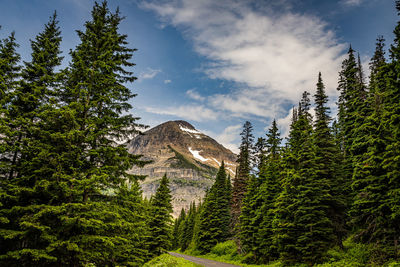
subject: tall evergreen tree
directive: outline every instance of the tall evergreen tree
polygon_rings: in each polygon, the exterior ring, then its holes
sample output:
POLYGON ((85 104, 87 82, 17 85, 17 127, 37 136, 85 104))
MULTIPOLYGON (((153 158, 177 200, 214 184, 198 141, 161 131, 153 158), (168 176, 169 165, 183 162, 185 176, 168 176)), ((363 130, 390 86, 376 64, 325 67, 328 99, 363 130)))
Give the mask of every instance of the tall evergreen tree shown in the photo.
POLYGON ((246 253, 250 252, 253 253, 254 260, 257 261, 260 255, 261 243, 264 243, 262 239, 265 237, 259 238, 259 229, 264 220, 263 216, 270 211, 266 209, 266 203, 268 196, 274 198, 276 193, 277 193, 276 188, 268 188, 273 182, 276 186, 278 182, 275 176, 270 177, 270 171, 275 171, 279 172, 278 169, 274 169, 278 153, 280 141, 278 129, 275 120, 274 120, 271 128, 267 134, 268 139, 259 138, 257 144, 259 152, 258 154, 259 162, 259 176, 251 175, 248 188, 243 201, 242 211, 240 219, 241 226, 240 233, 240 239, 242 246, 242 251, 246 253), (264 205, 264 210, 261 209, 264 205))
POLYGON ((60 80, 56 68, 60 66, 62 58, 60 55, 60 46, 61 40, 56 13, 55 12, 44 28, 43 32, 39 33, 34 40, 31 40, 32 58, 30 62, 26 62, 21 74, 21 79, 16 90, 14 90, 11 103, 9 107, 9 114, 12 121, 12 126, 17 139, 17 148, 13 154, 13 168, 10 172, 9 177, 17 177, 19 180, 19 186, 24 186, 28 189, 34 187, 33 181, 36 179, 32 176, 38 176, 40 171, 48 167, 38 163, 35 159, 41 151, 40 144, 42 136, 42 132, 38 128, 45 115, 47 110, 55 107, 49 101, 50 95, 50 90, 55 90, 60 80))
POLYGON ((298 119, 292 128, 288 142, 288 150, 285 156, 285 169, 282 185, 282 191, 276 201, 275 218, 273 222, 274 240, 276 243, 278 252, 282 260, 288 263, 301 262, 311 264, 320 261, 334 239, 332 222, 328 216, 328 208, 327 201, 330 197, 328 187, 324 180, 318 179, 316 169, 315 152, 315 148, 312 143, 312 133, 311 116, 309 112, 310 101, 308 97, 309 93, 305 92, 300 103, 298 115, 298 119))
POLYGON ((267 156, 266 163, 260 174, 261 180, 263 181, 259 191, 262 199, 262 205, 256 216, 260 218, 261 221, 256 236, 257 240, 256 243, 257 245, 254 249, 255 258, 257 262, 262 262, 264 263, 277 258, 277 248, 273 241, 273 222, 275 214, 275 203, 278 196, 281 191, 281 174, 282 170, 281 155, 281 143, 282 139, 279 132, 276 121, 274 120, 271 127, 268 131, 267 136, 267 156))
POLYGON ((265 150, 260 158, 263 161, 259 164, 260 168, 258 177, 252 175, 250 179, 248 188, 243 202, 242 211, 240 219, 241 224, 240 235, 240 239, 243 253, 252 253, 247 256, 251 259, 256 262, 264 262, 273 257, 272 252, 269 247, 272 244, 266 244, 272 237, 271 227, 273 215, 272 207, 279 189, 279 184, 278 180, 279 174, 279 150, 280 140, 278 130, 275 119, 267 134, 267 140, 265 140, 265 150))
POLYGON ((263 167, 264 162, 265 164, 266 158, 265 160, 266 154, 266 139, 262 137, 258 137, 257 141, 254 146, 255 152, 255 157, 257 172, 256 174, 259 174, 260 171, 263 167))
POLYGON ((193 231, 192 241, 189 247, 189 249, 196 249, 198 242, 199 244, 199 239, 201 228, 201 218, 203 210, 203 206, 204 202, 200 202, 197 206, 196 208, 194 224, 193 231))
POLYGON ((115 196, 110 200, 111 207, 117 211, 118 215, 125 219, 116 222, 126 225, 123 227, 116 225, 119 229, 119 233, 118 233, 120 241, 115 241, 112 253, 108 252, 114 258, 113 261, 117 264, 130 266, 140 265, 152 258, 152 255, 146 238, 150 235, 149 228, 146 224, 148 219, 149 214, 146 210, 146 206, 142 197, 142 192, 140 188, 139 183, 135 181, 128 185, 124 184, 115 191, 115 196))
POLYGON ((199 251, 203 252, 209 252, 214 245, 227 239, 229 231, 230 215, 230 209, 228 200, 226 196, 227 186, 227 180, 224 162, 222 162, 214 183, 206 197, 201 210, 199 225, 199 229, 196 246, 199 251))
POLYGON ((190 245, 192 241, 193 237, 193 232, 195 223, 196 211, 196 206, 194 201, 190 206, 187 216, 183 222, 182 229, 182 233, 180 241, 180 247, 181 251, 185 251, 190 245))
POLYGON ((232 196, 231 208, 232 220, 232 224, 231 228, 234 233, 238 233, 240 225, 240 220, 239 220, 241 212, 243 199, 244 199, 248 184, 252 164, 253 156, 253 145, 254 137, 252 133, 253 128, 250 122, 247 120, 243 126, 243 130, 241 134, 242 140, 240 147, 240 150, 237 162, 239 164, 237 168, 235 177, 233 181, 232 196))
POLYGON ((379 72, 381 67, 382 67, 386 64, 385 53, 385 40, 382 36, 378 36, 377 40, 376 41, 376 48, 373 56, 369 64, 370 70, 370 79, 369 88, 370 92, 374 92, 375 90, 375 79, 379 72))
MULTIPOLYGON (((13 90, 14 92, 18 83, 18 79, 20 75, 20 68, 19 64, 20 56, 16 51, 18 45, 15 41, 15 36, 13 32, 9 37, 3 40, 0 40, 0 211, 0 222, 1 228, 10 223, 9 216, 5 210, 11 207, 16 202, 8 201, 14 199, 13 189, 14 189, 10 181, 10 173, 13 178, 13 171, 15 167, 14 156, 17 152, 19 147, 17 140, 16 130, 10 117, 10 112, 9 107, 11 103, 13 90)), ((0 236, 0 243, 5 245, 5 236, 12 234, 16 234, 17 232, 8 228, 6 231, 1 231, 0 236)), ((0 244, 0 252, 2 248, 0 244)))
MULTIPOLYGON (((256 245, 256 235, 260 220, 255 220, 258 212, 262 204, 262 199, 259 193, 259 189, 261 182, 258 176, 254 175, 250 175, 250 178, 248 182, 247 190, 244 197, 241 210, 240 219, 240 229, 239 233, 241 248, 241 252, 245 254, 251 252, 256 245)), ((260 164, 263 165, 263 163, 260 164)))
POLYGON ((365 94, 360 89, 364 87, 360 85, 359 69, 354 55, 354 51, 350 45, 348 52, 348 58, 345 59, 342 64, 342 69, 339 74, 339 82, 338 89, 340 93, 338 105, 339 105, 339 123, 342 142, 342 150, 345 156, 345 158, 349 163, 348 172, 349 172, 348 176, 351 176, 351 154, 350 152, 352 143, 355 137, 353 131, 356 120, 358 123, 357 112, 360 106, 361 96, 365 94))
MULTIPOLYGON (((345 187, 346 183, 342 176, 340 164, 338 160, 340 152, 337 147, 329 126, 331 119, 329 115, 330 108, 325 105, 328 103, 328 97, 325 92, 325 87, 323 83, 321 73, 319 73, 316 92, 314 96, 315 102, 315 118, 313 138, 313 143, 315 147, 316 174, 317 179, 329 186, 330 192, 326 200, 325 200, 329 207, 329 216, 335 229, 336 238, 336 243, 340 246, 342 246, 342 240, 345 234, 346 210, 348 188, 345 187)), ((363 77, 361 73, 359 77, 363 77)))
MULTIPOLYGON (((382 70, 385 74, 385 82, 386 86, 384 94, 384 103, 383 118, 382 122, 386 127, 388 134, 384 156, 383 165, 384 169, 387 174, 387 180, 389 189, 387 193, 387 200, 384 202, 390 207, 390 229, 385 237, 385 243, 393 244, 394 250, 393 254, 399 257, 400 253, 399 245, 400 227, 400 103, 400 29, 400 20, 394 30, 395 39, 390 48, 390 53, 391 63, 388 64, 386 70, 382 70)), ((400 15, 400 1, 396 0, 396 7, 398 15, 400 15)))
POLYGON ((21 138, 19 136, 19 126, 14 121, 11 110, 12 101, 14 100, 13 94, 14 95, 18 85, 18 80, 20 76, 21 67, 19 66, 20 56, 16 50, 19 45, 16 43, 15 34, 13 31, 8 38, 1 40, 0 47, 0 123, 0 171, 2 179, 7 177, 9 179, 14 176, 14 172, 20 147, 21 138))
MULTIPOLYGON (((370 113, 370 110, 367 104, 367 96, 366 87, 363 82, 362 77, 362 71, 360 68, 361 63, 357 63, 354 55, 354 51, 351 46, 348 52, 348 57, 342 62, 342 69, 339 74, 339 82, 338 89, 340 93, 338 105, 338 122, 337 126, 338 132, 337 136, 340 141, 341 156, 340 154, 339 156, 342 162, 340 166, 343 179, 343 183, 344 187, 350 188, 355 164, 360 161, 360 157, 366 152, 367 147, 366 147, 363 142, 354 141, 362 137, 365 132, 362 126, 365 119, 370 113)), ((350 190, 350 196, 347 197, 347 205, 350 205, 351 201, 355 194, 350 190)))
POLYGON ((2 265, 12 265, 16 262, 24 266, 38 265, 43 266, 65 265, 78 266, 87 264, 106 265, 129 265, 143 261, 147 256, 139 251, 144 239, 138 240, 139 233, 147 233, 140 223, 142 212, 139 208, 143 205, 135 200, 135 196, 139 194, 137 186, 125 191, 123 187, 127 180, 135 181, 136 177, 126 172, 134 165, 143 165, 138 156, 130 155, 125 146, 116 144, 115 139, 125 139, 129 133, 136 132, 136 119, 130 115, 122 115, 132 107, 127 102, 133 95, 125 84, 136 79, 125 68, 133 65, 130 61, 133 50, 126 47, 126 36, 118 33, 118 26, 122 19, 119 12, 112 13, 108 10, 107 2, 101 4, 95 3, 92 13, 92 20, 85 23, 85 31, 78 31, 81 42, 71 54, 72 60, 65 83, 60 90, 55 90, 56 77, 54 70, 60 59, 57 44, 60 40, 55 16, 32 43, 34 57, 24 70, 24 81, 15 93, 14 103, 25 101, 33 106, 41 106, 52 99, 52 93, 62 94, 62 97, 54 96, 60 105, 53 105, 39 113, 32 113, 34 130, 28 144, 27 148, 35 148, 33 153, 27 153, 30 162, 22 161, 21 168, 22 172, 14 174, 13 191, 18 193, 18 198, 8 198, 1 213, 7 213, 12 220, 3 224, 1 255, 2 265), (136 210, 123 208, 117 199, 126 199, 136 210), (31 93, 40 97, 24 99, 31 93))
POLYGON ((382 103, 385 84, 383 77, 382 69, 385 64, 383 46, 383 38, 378 38, 377 43, 376 50, 370 64, 371 70, 370 90, 367 100, 367 105, 370 110, 370 113, 365 119, 358 131, 360 134, 353 145, 355 147, 360 147, 365 151, 358 159, 354 166, 352 188, 355 194, 350 213, 353 225, 357 228, 356 237, 359 241, 366 242, 381 242, 384 233, 388 231, 388 207, 385 203, 385 197, 388 189, 387 184, 386 175, 383 169, 382 163, 386 140, 386 130, 382 122, 382 103))
POLYGON ((100 4, 96 3, 92 11, 92 20, 85 23, 86 31, 77 31, 81 42, 71 54, 72 61, 67 72, 68 78, 64 92, 63 99, 75 113, 77 137, 77 145, 83 148, 78 156, 79 161, 77 177, 82 181, 75 185, 74 190, 79 191, 84 203, 93 195, 98 194, 99 189, 105 188, 110 189, 117 187, 127 179, 134 178, 125 171, 134 164, 140 164, 138 160, 139 156, 129 154, 124 145, 115 145, 115 140, 123 140, 132 134, 138 133, 137 127, 141 126, 136 123, 137 118, 130 114, 121 115, 124 111, 128 111, 132 106, 127 102, 135 95, 124 85, 135 80, 132 72, 126 69, 135 65, 129 61, 132 57, 132 53, 137 50, 126 47, 128 36, 118 33, 118 27, 123 18, 118 10, 114 13, 110 12, 105 1, 100 4))
POLYGON ((176 249, 179 248, 180 244, 180 242, 183 230, 181 226, 183 223, 185 219, 186 215, 184 208, 182 208, 180 213, 179 217, 174 220, 174 225, 172 235, 172 246, 171 244, 172 249, 176 249))
POLYGON ((226 193, 226 197, 230 206, 231 206, 232 194, 232 183, 230 174, 229 173, 227 178, 226 185, 226 189, 227 187, 226 193))
POLYGON ((156 192, 154 196, 151 201, 151 209, 149 221, 150 235, 149 242, 149 248, 150 252, 154 255, 159 255, 167 251, 171 248, 172 230, 172 215, 171 217, 172 209, 171 201, 172 197, 169 187, 169 183, 168 179, 166 175, 164 175, 156 192))

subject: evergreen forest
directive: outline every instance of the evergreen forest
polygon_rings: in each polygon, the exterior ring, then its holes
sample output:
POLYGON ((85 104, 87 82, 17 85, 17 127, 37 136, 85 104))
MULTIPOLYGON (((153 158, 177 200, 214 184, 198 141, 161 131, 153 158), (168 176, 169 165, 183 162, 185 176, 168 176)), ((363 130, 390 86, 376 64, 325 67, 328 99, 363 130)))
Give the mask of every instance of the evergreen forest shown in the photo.
MULTIPOLYGON (((136 95, 126 86, 137 79, 132 72, 132 56, 138 52, 127 43, 127 35, 120 32, 119 25, 124 18, 119 10, 111 11, 106 1, 93 5, 90 20, 86 21, 82 30, 78 30, 79 44, 69 52, 70 60, 67 67, 62 68, 63 53, 60 48, 62 37, 56 11, 32 41, 30 61, 21 61, 14 31, 0 42, 0 266, 140 266, 171 250, 198 256, 219 253, 246 264, 286 266, 400 266, 400 20, 394 30, 395 42, 387 45, 383 36, 377 36, 375 53, 369 62, 370 76, 365 78, 360 57, 350 45, 338 76, 338 114, 331 114, 325 89, 323 73, 315 73, 315 88, 304 92, 297 106, 293 107, 289 135, 283 139, 275 119, 263 137, 254 137, 252 124, 247 120, 243 126, 235 176, 231 178, 222 162, 212 186, 201 203, 193 203, 174 220, 172 216, 171 194, 168 178, 165 174, 151 200, 143 198, 139 183, 145 177, 128 173, 133 166, 145 166, 148 162, 139 155, 129 154, 123 141, 147 128, 131 112, 131 101, 136 95), (352 263, 351 252, 359 261, 352 263)), ((394 4, 400 16, 400 0, 394 4)))

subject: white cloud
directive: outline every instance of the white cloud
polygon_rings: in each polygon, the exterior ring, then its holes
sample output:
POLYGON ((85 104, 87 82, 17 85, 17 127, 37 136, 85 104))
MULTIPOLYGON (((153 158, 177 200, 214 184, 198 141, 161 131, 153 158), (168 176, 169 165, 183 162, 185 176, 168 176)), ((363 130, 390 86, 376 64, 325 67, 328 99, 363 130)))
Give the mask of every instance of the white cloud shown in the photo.
POLYGON ((304 89, 314 93, 318 72, 322 72, 328 95, 332 97, 337 95, 337 78, 346 45, 339 43, 324 21, 316 17, 285 10, 278 14, 264 8, 256 10, 251 7, 251 1, 221 0, 217 1, 211 0, 175 0, 167 2, 154 0, 141 4, 144 8, 152 10, 158 14, 162 22, 175 26, 183 32, 185 37, 193 43, 195 51, 209 60, 209 64, 205 66, 204 71, 210 78, 231 81, 239 85, 237 89, 228 93, 212 95, 208 99, 210 109, 224 111, 236 116, 260 116, 266 118, 286 119, 288 112, 288 107, 297 104, 304 89))
POLYGON ((198 122, 210 120, 215 120, 218 118, 218 114, 214 111, 210 109, 203 106, 182 105, 178 107, 160 108, 149 107, 145 108, 146 111, 151 113, 163 115, 177 116, 177 117, 189 120, 198 121, 198 122))
POLYGON ((351 6, 357 6, 362 5, 360 4, 364 1, 362 0, 342 0, 342 2, 344 5, 351 6))
POLYGON ((194 89, 189 89, 191 90, 186 91, 186 95, 190 98, 194 100, 200 101, 204 101, 205 99, 206 98, 202 96, 194 89))
POLYGON ((219 134, 216 134, 210 131, 202 130, 205 134, 209 135, 225 147, 229 149, 233 152, 237 154, 239 153, 239 149, 237 144, 233 142, 238 139, 238 137, 241 131, 242 125, 240 124, 236 124, 238 125, 232 125, 225 128, 223 132, 219 134))
MULTIPOLYGON (((293 114, 293 109, 291 109, 285 117, 281 118, 276 121, 278 129, 280 130, 280 136, 283 138, 287 137, 289 133, 290 127, 291 122, 293 114)), ((267 131, 271 126, 270 125, 264 129, 267 131)))
POLYGON ((168 84, 172 82, 171 80, 167 79, 168 80, 164 80, 164 84, 168 84))
POLYGON ((160 73, 161 71, 162 70, 158 69, 147 68, 146 71, 140 73, 138 79, 139 77, 139 82, 140 80, 149 79, 153 79, 156 75, 160 73))

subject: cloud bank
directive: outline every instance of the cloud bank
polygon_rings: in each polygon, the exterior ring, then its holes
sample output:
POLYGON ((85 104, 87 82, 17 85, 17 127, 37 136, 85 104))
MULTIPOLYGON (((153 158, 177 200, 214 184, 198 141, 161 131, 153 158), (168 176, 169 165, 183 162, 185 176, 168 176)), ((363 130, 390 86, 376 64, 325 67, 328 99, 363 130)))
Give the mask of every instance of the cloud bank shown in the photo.
POLYGON ((216 134, 210 131, 202 130, 202 132, 210 136, 213 136, 213 138, 225 147, 229 149, 233 152, 237 154, 239 153, 239 149, 235 142, 237 138, 242 130, 242 126, 243 125, 240 124, 236 125, 232 125, 225 128, 222 133, 218 134, 216 134))
MULTIPOLYGON (((338 73, 347 45, 340 43, 324 21, 317 17, 305 14, 299 14, 288 8, 276 8, 278 4, 270 5, 261 5, 256 1, 222 0, 179 0, 165 1, 152 0, 141 3, 142 8, 153 11, 164 25, 170 25, 177 28, 192 45, 195 51, 206 58, 208 63, 202 69, 209 78, 232 82, 237 86, 233 89, 207 96, 207 101, 202 101, 205 97, 194 91, 188 91, 187 95, 199 103, 198 111, 216 114, 222 114, 253 119, 266 119, 270 122, 274 117, 280 122, 283 132, 287 132, 291 108, 297 104, 303 91, 307 89, 313 96, 316 86, 318 72, 322 71, 322 75, 332 106, 336 95, 338 73)), ((194 110, 193 103, 187 107, 182 106, 163 112, 187 118, 186 110, 194 110)), ((360 0, 347 0, 347 2, 357 4, 360 0)))
POLYGON ((205 97, 201 96, 195 89, 191 89, 187 91, 186 90, 186 95, 191 99, 199 101, 204 101, 205 99, 205 97))
POLYGON ((217 120, 218 116, 216 112, 202 105, 183 105, 181 106, 171 106, 166 108, 162 108, 146 107, 145 110, 147 112, 163 115, 170 115, 179 117, 185 119, 200 122, 212 120, 217 120))

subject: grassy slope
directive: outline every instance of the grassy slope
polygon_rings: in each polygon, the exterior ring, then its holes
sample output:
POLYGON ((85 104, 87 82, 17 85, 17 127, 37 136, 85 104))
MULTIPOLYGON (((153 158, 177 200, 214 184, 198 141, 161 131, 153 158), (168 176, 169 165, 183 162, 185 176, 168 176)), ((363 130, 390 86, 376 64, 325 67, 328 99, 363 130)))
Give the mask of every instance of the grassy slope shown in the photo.
POLYGON ((182 258, 175 257, 168 254, 163 254, 159 256, 146 263, 143 267, 201 267, 200 265, 193 263, 182 258))

